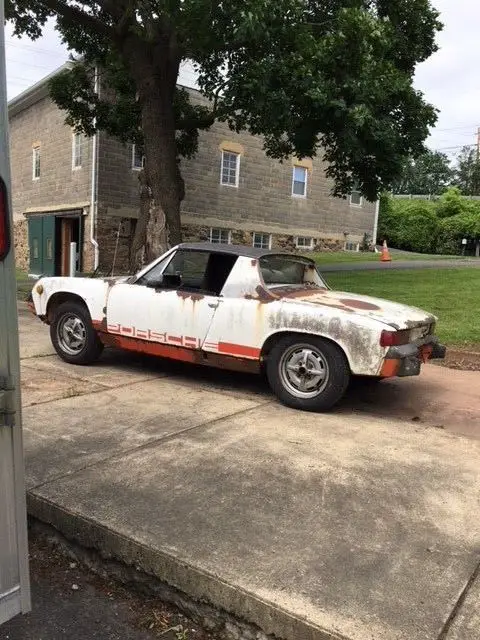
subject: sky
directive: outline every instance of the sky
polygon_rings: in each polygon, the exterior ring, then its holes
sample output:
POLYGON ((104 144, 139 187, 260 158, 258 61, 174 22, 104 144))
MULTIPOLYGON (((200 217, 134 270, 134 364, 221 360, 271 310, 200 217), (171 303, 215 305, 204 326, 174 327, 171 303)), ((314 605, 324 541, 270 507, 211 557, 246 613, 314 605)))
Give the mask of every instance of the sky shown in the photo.
MULTIPOLYGON (((414 86, 424 93, 426 99, 439 110, 438 122, 427 141, 429 148, 440 150, 453 157, 465 145, 472 145, 476 143, 477 130, 480 126, 480 47, 478 39, 480 20, 480 0, 433 0, 433 4, 440 12, 444 28, 437 38, 440 49, 417 69, 414 86)), ((42 38, 34 42, 24 38, 20 40, 12 36, 11 31, 7 24, 6 39, 7 73, 9 98, 13 98, 46 75, 62 65, 68 58, 68 53, 60 41, 52 23, 48 23, 42 38)), ((188 86, 194 86, 195 80, 191 68, 186 67, 181 70, 179 82, 188 86)))

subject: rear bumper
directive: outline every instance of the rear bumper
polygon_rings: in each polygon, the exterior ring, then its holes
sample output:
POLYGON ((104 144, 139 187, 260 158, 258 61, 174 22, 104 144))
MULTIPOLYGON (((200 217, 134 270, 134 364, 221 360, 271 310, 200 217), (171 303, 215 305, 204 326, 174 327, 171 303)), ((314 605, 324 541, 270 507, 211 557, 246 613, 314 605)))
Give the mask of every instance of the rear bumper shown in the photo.
POLYGON ((433 336, 427 341, 420 345, 416 344, 411 344, 392 347, 388 350, 380 373, 381 377, 390 377, 395 376, 402 377, 420 375, 421 365, 429 360, 436 359, 444 359, 446 355, 446 347, 438 342, 438 338, 433 336))

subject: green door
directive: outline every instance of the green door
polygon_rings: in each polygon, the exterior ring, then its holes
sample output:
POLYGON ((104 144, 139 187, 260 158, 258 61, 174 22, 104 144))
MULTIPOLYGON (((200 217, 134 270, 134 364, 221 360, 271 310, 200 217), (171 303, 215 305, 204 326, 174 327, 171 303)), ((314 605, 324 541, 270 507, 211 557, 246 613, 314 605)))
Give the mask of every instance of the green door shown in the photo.
POLYGON ((55 216, 47 216, 42 217, 43 221, 43 266, 42 275, 51 276, 55 275, 55 216))
POLYGON ((29 271, 32 274, 41 275, 43 271, 42 248, 43 250, 43 217, 30 217, 28 220, 29 256, 30 254, 29 271))
POLYGON ((51 276, 55 275, 55 216, 33 216, 28 219, 28 227, 30 258, 30 266, 29 270, 30 274, 51 276))

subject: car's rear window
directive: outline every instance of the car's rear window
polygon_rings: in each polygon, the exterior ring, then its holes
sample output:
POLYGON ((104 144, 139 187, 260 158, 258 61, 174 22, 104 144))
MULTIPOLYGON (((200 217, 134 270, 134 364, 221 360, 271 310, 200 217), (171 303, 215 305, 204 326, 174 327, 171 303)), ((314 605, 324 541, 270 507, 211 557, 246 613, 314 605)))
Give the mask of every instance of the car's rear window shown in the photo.
POLYGON ((278 284, 293 285, 300 285, 313 279, 306 277, 306 270, 311 271, 313 266, 309 260, 300 258, 295 256, 272 255, 270 256, 265 256, 260 259, 260 267, 263 279, 266 285, 274 285, 278 284))

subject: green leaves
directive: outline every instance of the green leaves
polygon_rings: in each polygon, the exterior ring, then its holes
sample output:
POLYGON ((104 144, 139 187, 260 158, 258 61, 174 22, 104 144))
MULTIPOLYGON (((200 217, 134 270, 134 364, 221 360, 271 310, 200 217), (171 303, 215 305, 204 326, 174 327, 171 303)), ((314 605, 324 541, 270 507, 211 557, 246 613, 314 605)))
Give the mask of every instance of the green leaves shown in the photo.
POLYGON ((478 150, 470 147, 464 147, 457 158, 457 165, 455 171, 455 175, 454 184, 460 188, 465 195, 480 195, 480 159, 478 154, 478 150))
MULTIPOLYGON (((178 154, 194 154, 200 129, 213 123, 211 109, 193 107, 183 94, 172 94, 165 79, 170 72, 175 78, 180 59, 194 61, 204 94, 216 103, 217 115, 234 129, 262 136, 267 154, 278 159, 319 155, 328 162, 327 174, 334 180, 334 195, 347 195, 355 183, 367 199, 375 200, 381 190, 388 188, 402 172, 407 158, 420 156, 424 151, 423 143, 436 119, 436 111, 412 85, 415 66, 436 51, 435 36, 441 26, 429 0, 224 0, 219 3, 212 0, 7 0, 8 16, 15 21, 17 31, 37 37, 48 15, 56 14, 58 30, 70 48, 81 54, 87 67, 102 66, 102 82, 111 94, 99 100, 89 88, 86 76, 79 69, 53 83, 53 97, 68 113, 68 119, 91 134, 95 116, 97 126, 126 141, 139 138, 141 105, 135 98, 155 81, 158 100, 173 101, 178 154), (151 81, 143 71, 132 72, 132 60, 136 69, 150 69, 151 81)), ((148 138, 158 133, 157 127, 142 132, 148 138)))
POLYGON ((467 250, 473 250, 473 245, 480 241, 480 201, 473 201, 462 195, 457 188, 450 188, 437 201, 401 199, 393 198, 386 195, 382 195, 381 202, 379 224, 379 238, 387 240, 390 245, 397 248, 425 253, 458 254, 462 251, 462 239, 467 239, 467 250))
POLYGON ((449 157, 442 153, 427 150, 415 160, 411 158, 407 159, 403 167, 400 179, 394 183, 393 188, 394 192, 399 194, 430 195, 440 195, 452 181, 454 172, 450 165, 449 157))

